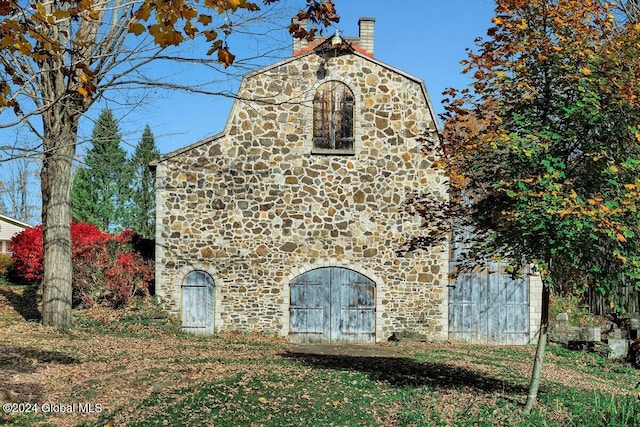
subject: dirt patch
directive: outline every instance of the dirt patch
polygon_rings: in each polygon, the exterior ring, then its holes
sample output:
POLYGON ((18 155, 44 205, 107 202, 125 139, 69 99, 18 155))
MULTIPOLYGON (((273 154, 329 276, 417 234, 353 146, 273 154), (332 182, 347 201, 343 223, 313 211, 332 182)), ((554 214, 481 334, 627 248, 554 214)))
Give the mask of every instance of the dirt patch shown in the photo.
POLYGON ((393 347, 381 345, 342 345, 320 344, 293 344, 288 347, 287 351, 291 354, 310 355, 324 355, 335 356, 358 357, 373 357, 396 358, 402 358, 406 356, 393 347))

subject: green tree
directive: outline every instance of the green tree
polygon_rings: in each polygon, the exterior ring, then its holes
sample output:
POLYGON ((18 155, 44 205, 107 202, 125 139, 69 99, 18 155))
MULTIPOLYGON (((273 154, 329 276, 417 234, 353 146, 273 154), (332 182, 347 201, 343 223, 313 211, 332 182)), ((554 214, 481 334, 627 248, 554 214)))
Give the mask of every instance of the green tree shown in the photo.
POLYGON ((160 155, 159 150, 156 146, 154 136, 149 125, 147 125, 144 130, 143 134, 136 148, 131 162, 134 173, 134 178, 132 182, 132 198, 130 227, 143 237, 152 238, 155 234, 155 179, 150 167, 151 162, 158 159, 160 155))
POLYGON ((86 154, 83 167, 79 169, 74 177, 71 193, 73 219, 79 222, 88 222, 93 224, 103 231, 110 232, 122 230, 127 221, 127 211, 132 179, 132 173, 130 165, 126 158, 127 154, 121 147, 121 136, 118 124, 110 109, 105 109, 101 113, 92 132, 91 147, 86 154))
MULTIPOLYGON (((525 411, 530 411, 536 400, 547 335, 549 292, 554 286, 566 286, 567 270, 580 278, 570 284, 590 286, 606 294, 611 293, 614 284, 621 281, 638 286, 640 275, 640 210, 640 134, 637 127, 640 122, 640 27, 628 22, 618 22, 611 3, 598 0, 498 0, 495 17, 487 39, 478 41, 477 50, 469 53, 464 72, 473 76, 470 88, 460 91, 450 90, 446 102, 445 131, 440 162, 448 170, 451 186, 451 203, 440 221, 473 228, 472 246, 481 258, 501 256, 512 260, 514 267, 531 262, 544 281, 542 324, 525 411)), ((428 220, 432 210, 424 201, 418 209, 428 220)))

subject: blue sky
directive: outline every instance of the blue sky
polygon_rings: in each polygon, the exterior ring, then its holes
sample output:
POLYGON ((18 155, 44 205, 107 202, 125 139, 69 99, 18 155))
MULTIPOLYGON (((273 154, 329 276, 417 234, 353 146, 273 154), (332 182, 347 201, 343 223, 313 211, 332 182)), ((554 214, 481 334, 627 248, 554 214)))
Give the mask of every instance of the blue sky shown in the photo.
MULTIPOLYGON (((461 73, 460 61, 466 57, 465 48, 474 46, 474 39, 485 35, 493 17, 494 2, 489 0, 334 0, 342 20, 332 28, 326 30, 325 35, 330 35, 337 29, 345 36, 357 36, 359 17, 375 17, 375 58, 422 79, 425 83, 437 114, 442 113, 441 92, 448 87, 462 88, 469 82, 461 73)), ((125 147, 130 152, 139 141, 146 123, 150 125, 161 153, 167 153, 222 131, 232 105, 231 97, 196 95, 189 92, 151 91, 112 91, 94 105, 87 116, 81 121, 78 152, 81 156, 86 150, 93 126, 93 121, 104 107, 110 107, 119 120, 125 147)), ((294 10, 298 10, 305 4, 304 0, 282 0, 277 4, 279 20, 277 24, 281 30, 257 37, 232 37, 229 41, 232 50, 240 59, 261 54, 275 47, 281 48, 274 55, 258 60, 262 66, 291 56, 291 39, 286 29, 294 10), (282 11, 282 7, 289 7, 288 11, 282 11)), ((247 68, 232 66, 227 71, 227 76, 190 65, 160 64, 156 62, 145 71, 155 76, 167 76, 185 84, 213 80, 219 82, 206 88, 212 91, 220 90, 235 93, 242 75, 248 72, 247 68)), ((16 137, 15 129, 0 130, 0 138, 6 141, 34 141, 34 136, 22 128, 16 137)), ((202 57, 209 47, 202 43, 192 43, 179 47, 183 53, 202 57)), ((0 180, 4 173, 0 167, 0 180)))
MULTIPOLYGON (((341 18, 340 23, 325 33, 330 36, 337 28, 344 36, 357 36, 359 17, 375 17, 375 58, 422 79, 425 83, 437 114, 442 113, 441 92, 448 87, 462 88, 468 84, 468 78, 462 75, 460 61, 466 57, 465 48, 473 47, 475 38, 485 36, 493 15, 494 0, 334 0, 341 18)), ((125 149, 131 152, 139 141, 146 123, 150 125, 161 153, 167 153, 222 131, 232 105, 232 99, 228 97, 196 95, 179 92, 157 91, 134 92, 126 91, 113 91, 95 105, 80 123, 78 155, 84 155, 93 127, 93 120, 105 106, 111 108, 119 119, 125 149)), ((235 37, 230 40, 230 46, 239 59, 261 54, 275 47, 281 48, 275 55, 258 60, 264 65, 276 62, 291 55, 291 40, 285 28, 295 10, 304 5, 304 0, 281 0, 277 7, 290 7, 288 12, 278 12, 280 30, 262 36, 239 39, 235 37)), ((213 91, 221 90, 235 93, 246 68, 230 67, 226 76, 214 73, 208 74, 195 66, 165 65, 154 63, 147 72, 155 76, 165 75, 187 84, 207 80, 220 81, 207 88, 213 91)), ((6 129, 0 131, 0 137, 4 142, 23 141, 33 145, 35 137, 25 130, 6 129)), ((182 47, 183 51, 194 56, 202 56, 208 47, 200 42, 182 47)), ((34 165, 32 203, 39 206, 38 165, 34 165)), ((9 176, 9 165, 0 162, 0 180, 9 176)))
MULTIPOLYGON (((344 36, 358 36, 358 18, 367 16, 375 18, 375 58, 424 80, 437 114, 442 112, 441 102, 443 90, 448 87, 460 88, 467 85, 466 77, 459 74, 462 68, 458 62, 466 57, 465 48, 473 47, 475 38, 485 36, 493 15, 494 1, 487 0, 334 0, 341 18, 340 23, 335 26, 344 36)), ((146 123, 150 124, 161 152, 166 153, 192 143, 223 130, 232 102, 229 98, 169 92, 150 93, 142 105, 133 109, 129 107, 119 107, 115 101, 106 104, 115 110, 116 115, 121 114, 121 124, 126 144, 131 146, 136 144, 146 123)), ((263 48, 259 39, 249 46, 232 40, 231 47, 239 57, 248 54, 249 48, 256 50, 263 48)), ((243 71, 231 69, 238 76, 220 84, 222 89, 235 91, 243 71)), ((288 35, 284 29, 278 36, 282 45, 287 47, 280 55, 290 55, 291 49, 288 35)), ((189 69, 181 69, 185 79, 189 78, 189 69)), ((91 127, 86 123, 83 130, 88 136, 91 127)), ((291 6, 302 5, 303 1, 290 1, 291 6)), ((97 115, 101 106, 97 106, 91 114, 97 115)), ((117 101, 117 94, 112 94, 111 98, 117 101)), ((287 24, 289 19, 283 19, 283 24, 287 24)), ((276 62, 275 58, 267 62, 276 62)))

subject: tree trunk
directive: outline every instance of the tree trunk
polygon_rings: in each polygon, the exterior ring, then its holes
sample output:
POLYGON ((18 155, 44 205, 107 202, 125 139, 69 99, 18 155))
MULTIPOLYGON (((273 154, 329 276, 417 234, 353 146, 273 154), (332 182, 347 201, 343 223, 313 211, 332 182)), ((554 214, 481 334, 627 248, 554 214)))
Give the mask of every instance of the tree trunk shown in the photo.
POLYGON ((541 323, 532 373, 526 402, 524 410, 524 414, 529 414, 536 402, 538 393, 544 356, 548 336, 549 314, 549 304, 550 290, 548 286, 543 285, 542 298, 541 323))
POLYGON ((72 324, 72 286, 71 237, 70 233, 71 215, 70 190, 71 184, 71 168, 75 152, 79 116, 72 112, 77 110, 68 106, 53 109, 43 115, 44 133, 44 144, 43 166, 41 174, 43 240, 44 245, 43 268, 43 305, 42 320, 44 325, 53 326, 67 330, 72 324))

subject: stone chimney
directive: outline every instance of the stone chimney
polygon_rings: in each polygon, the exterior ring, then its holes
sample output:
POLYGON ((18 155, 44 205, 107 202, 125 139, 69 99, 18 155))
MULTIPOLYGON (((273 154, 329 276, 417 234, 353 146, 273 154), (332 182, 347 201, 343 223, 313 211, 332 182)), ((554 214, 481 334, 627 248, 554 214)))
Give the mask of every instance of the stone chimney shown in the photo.
POLYGON ((361 17, 358 22, 359 30, 359 41, 358 43, 360 47, 373 56, 374 50, 374 34, 375 18, 367 17, 361 17))
MULTIPOLYGON (((304 39, 300 39, 293 37, 293 55, 295 56, 301 53, 303 49, 307 48, 309 42, 304 39)), ((295 15, 292 19, 292 24, 297 24, 304 29, 307 29, 308 24, 308 20, 299 20, 295 15)))

